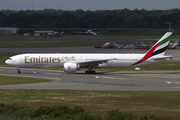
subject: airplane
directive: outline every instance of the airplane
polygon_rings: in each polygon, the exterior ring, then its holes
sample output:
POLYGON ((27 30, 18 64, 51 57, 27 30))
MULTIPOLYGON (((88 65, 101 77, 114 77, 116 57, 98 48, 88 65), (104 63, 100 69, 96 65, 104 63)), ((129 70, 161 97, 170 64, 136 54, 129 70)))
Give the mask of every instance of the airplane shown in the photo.
POLYGON ((109 41, 111 42, 107 42, 101 47, 105 49, 112 48, 120 49, 123 48, 123 45, 120 45, 114 42, 115 41, 109 41))
POLYGON ((177 45, 178 47, 179 41, 177 40, 173 43, 169 43, 168 48, 171 49, 176 49, 177 45))
POLYGON ((119 53, 113 54, 102 54, 98 53, 98 54, 93 53, 89 54, 85 53, 85 54, 81 53, 69 54, 62 54, 56 53, 58 54, 44 53, 46 54, 40 53, 29 53, 16 55, 11 57, 4 62, 7 64, 13 66, 17 69, 17 73, 21 73, 20 68, 64 68, 64 72, 70 73, 75 72, 81 68, 85 68, 89 69, 84 72, 87 74, 96 74, 96 71, 92 70, 95 68, 105 68, 109 67, 114 68, 120 67, 121 68, 130 67, 134 67, 134 68, 145 65, 153 64, 169 60, 173 59, 172 58, 172 56, 165 56, 165 53, 172 35, 172 32, 167 32, 163 37, 154 44, 151 49, 144 54, 117 54, 119 53))
POLYGON ((85 32, 79 32, 75 31, 74 33, 85 34, 91 34, 96 36, 98 34, 90 29, 85 32))
POLYGON ((89 30, 87 31, 88 35, 89 33, 95 35, 97 35, 97 33, 93 32, 95 31, 89 30))

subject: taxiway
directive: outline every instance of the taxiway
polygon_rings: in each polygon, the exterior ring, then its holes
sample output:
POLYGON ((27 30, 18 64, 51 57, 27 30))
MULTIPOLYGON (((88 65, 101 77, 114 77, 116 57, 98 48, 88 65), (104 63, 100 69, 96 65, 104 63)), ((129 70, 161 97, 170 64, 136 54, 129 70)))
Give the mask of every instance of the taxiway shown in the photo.
POLYGON ((6 76, 21 77, 28 78, 47 79, 52 80, 52 82, 42 83, 25 84, 11 85, 0 85, 0 89, 54 89, 58 90, 62 89, 77 90, 111 90, 144 91, 180 91, 180 71, 125 71, 107 72, 101 71, 96 74, 85 74, 84 71, 79 71, 73 74, 69 74, 62 72, 64 71, 56 70, 31 69, 23 68, 21 69, 22 73, 21 74, 17 74, 15 68, 11 67, 0 67, 0 75, 2 76, 6 76))

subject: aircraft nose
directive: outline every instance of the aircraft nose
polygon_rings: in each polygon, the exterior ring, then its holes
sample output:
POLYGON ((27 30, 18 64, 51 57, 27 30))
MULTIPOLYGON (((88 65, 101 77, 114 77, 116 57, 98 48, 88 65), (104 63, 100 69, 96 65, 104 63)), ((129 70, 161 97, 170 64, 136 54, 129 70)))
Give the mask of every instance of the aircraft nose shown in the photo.
POLYGON ((6 60, 5 63, 8 64, 8 60, 6 60))
POLYGON ((9 64, 9 60, 6 60, 5 63, 8 64, 9 64))

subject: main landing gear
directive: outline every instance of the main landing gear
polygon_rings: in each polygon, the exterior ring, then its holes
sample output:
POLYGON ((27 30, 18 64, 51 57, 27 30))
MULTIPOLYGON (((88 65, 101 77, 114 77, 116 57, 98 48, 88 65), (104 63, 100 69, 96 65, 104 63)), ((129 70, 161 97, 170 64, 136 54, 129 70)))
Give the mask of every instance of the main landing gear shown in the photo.
POLYGON ((96 71, 92 70, 94 71, 90 71, 86 70, 85 73, 88 74, 96 74, 96 71))
POLYGON ((21 72, 19 67, 14 67, 17 69, 17 73, 20 74, 21 72))
POLYGON ((96 71, 94 71, 92 66, 87 66, 88 70, 85 71, 86 74, 96 74, 96 71))

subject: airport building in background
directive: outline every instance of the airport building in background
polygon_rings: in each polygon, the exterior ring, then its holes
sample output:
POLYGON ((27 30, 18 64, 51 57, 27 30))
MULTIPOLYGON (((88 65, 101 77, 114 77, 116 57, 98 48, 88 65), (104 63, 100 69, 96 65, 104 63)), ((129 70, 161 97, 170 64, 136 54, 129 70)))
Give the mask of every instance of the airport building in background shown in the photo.
POLYGON ((19 28, 15 28, 5 27, 0 27, 0 36, 5 36, 12 35, 16 35, 19 28))

